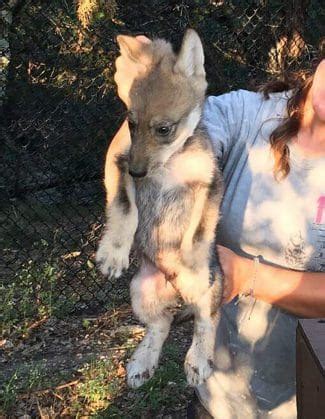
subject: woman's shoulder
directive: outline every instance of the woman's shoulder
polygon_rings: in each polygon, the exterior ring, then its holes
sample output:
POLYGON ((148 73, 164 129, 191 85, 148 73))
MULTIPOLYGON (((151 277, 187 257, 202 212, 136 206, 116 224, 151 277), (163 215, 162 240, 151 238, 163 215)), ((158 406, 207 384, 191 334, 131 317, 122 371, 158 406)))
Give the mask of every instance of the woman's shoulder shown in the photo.
POLYGON ((258 138, 262 139, 261 130, 263 126, 267 138, 272 131, 284 116, 287 108, 288 92, 284 92, 271 94, 266 98, 263 93, 240 89, 216 96, 208 96, 205 102, 202 117, 202 124, 206 129, 215 147, 218 158, 222 159, 226 159, 227 153, 234 149, 235 144, 239 154, 242 152, 241 147, 246 147, 247 144, 252 143, 258 138))
POLYGON ((204 120, 213 125, 218 124, 223 121, 236 127, 237 134, 243 126, 256 126, 258 129, 260 125, 264 120, 281 118, 285 116, 287 107, 287 101, 290 96, 291 92, 287 91, 269 94, 267 98, 263 93, 240 89, 216 96, 208 96, 204 105, 203 116, 204 120))
POLYGON ((239 89, 218 95, 211 95, 206 98, 207 104, 216 104, 231 105, 235 107, 238 106, 260 106, 264 104, 268 104, 276 102, 285 102, 289 99, 291 95, 291 91, 285 91, 281 92, 271 93, 266 97, 262 92, 258 91, 252 91, 243 89, 239 89))

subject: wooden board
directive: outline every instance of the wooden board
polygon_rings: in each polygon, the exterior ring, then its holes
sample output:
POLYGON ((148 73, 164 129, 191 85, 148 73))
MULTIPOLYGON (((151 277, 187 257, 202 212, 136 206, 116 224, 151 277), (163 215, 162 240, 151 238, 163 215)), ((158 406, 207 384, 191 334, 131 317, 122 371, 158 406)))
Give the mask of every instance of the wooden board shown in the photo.
POLYGON ((325 319, 305 319, 299 321, 297 332, 297 352, 296 356, 297 384, 297 406, 299 419, 325 419, 325 319))

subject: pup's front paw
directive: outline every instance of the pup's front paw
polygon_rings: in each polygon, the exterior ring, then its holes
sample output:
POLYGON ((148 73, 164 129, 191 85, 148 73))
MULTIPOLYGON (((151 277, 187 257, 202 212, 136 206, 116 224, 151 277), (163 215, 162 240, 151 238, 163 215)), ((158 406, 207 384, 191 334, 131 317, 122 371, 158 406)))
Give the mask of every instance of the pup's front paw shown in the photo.
POLYGON ((213 371, 213 364, 212 357, 207 356, 204 352, 205 351, 199 350, 203 348, 192 345, 187 353, 184 366, 185 372, 187 379, 188 384, 195 387, 201 384, 208 378, 209 378, 213 371))
POLYGON ((137 388, 142 385, 152 377, 157 367, 158 363, 158 357, 152 351, 148 350, 140 350, 142 349, 136 351, 127 365, 127 382, 129 387, 133 388, 137 388))
POLYGON ((119 243, 118 242, 114 243, 105 235, 100 242, 96 255, 96 260, 103 275, 117 278, 121 276, 124 270, 126 270, 129 266, 129 259, 130 247, 119 243))

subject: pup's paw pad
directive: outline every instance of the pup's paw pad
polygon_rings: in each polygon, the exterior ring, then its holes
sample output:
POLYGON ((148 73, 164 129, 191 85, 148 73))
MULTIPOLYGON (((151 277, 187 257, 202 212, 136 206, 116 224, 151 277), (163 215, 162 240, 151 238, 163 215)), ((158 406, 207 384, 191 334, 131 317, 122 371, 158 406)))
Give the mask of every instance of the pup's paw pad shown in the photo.
POLYGON ((107 240, 103 240, 99 245, 96 255, 96 260, 103 275, 117 278, 122 275, 123 271, 129 267, 129 247, 125 246, 118 247, 113 245, 109 242, 107 240))
POLYGON ((194 387, 199 385, 205 382, 209 378, 213 371, 213 361, 207 357, 201 354, 197 351, 195 351, 190 348, 187 354, 184 365, 185 372, 187 379, 188 384, 194 387))
POLYGON ((127 382, 129 387, 133 388, 137 388, 141 386, 151 378, 154 374, 156 367, 155 365, 145 365, 136 359, 131 359, 127 366, 127 382))

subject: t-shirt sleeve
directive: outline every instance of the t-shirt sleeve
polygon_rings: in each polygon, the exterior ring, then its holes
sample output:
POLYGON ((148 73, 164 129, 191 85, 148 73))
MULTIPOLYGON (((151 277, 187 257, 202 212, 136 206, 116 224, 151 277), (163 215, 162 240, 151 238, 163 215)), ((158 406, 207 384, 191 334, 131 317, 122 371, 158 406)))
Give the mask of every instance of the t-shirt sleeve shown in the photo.
POLYGON ((261 102, 261 95, 256 93, 243 90, 239 90, 218 96, 208 96, 204 105, 202 122, 211 140, 217 157, 222 166, 227 159, 230 151, 235 142, 239 140, 243 126, 252 123, 254 118, 254 109, 256 112, 261 102))

